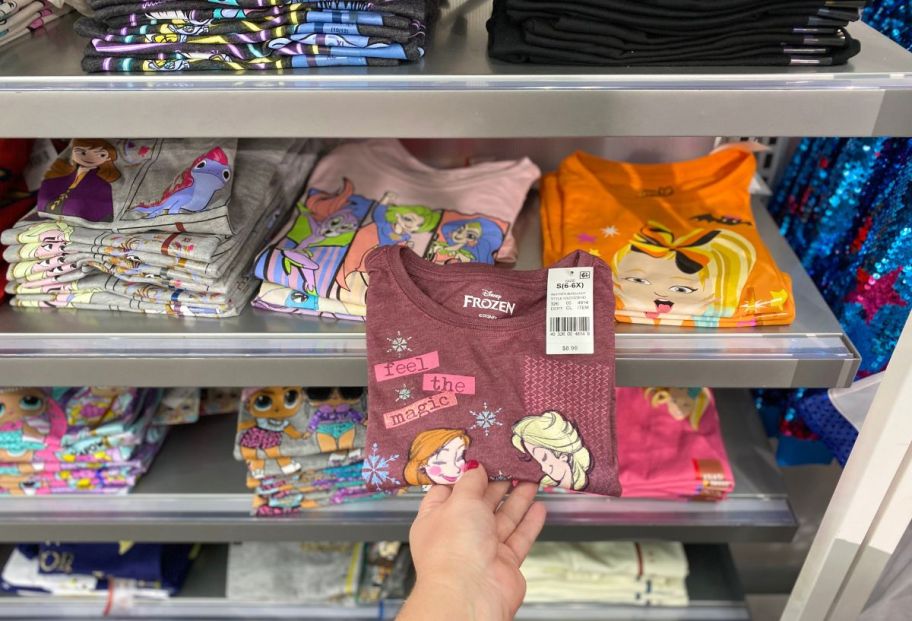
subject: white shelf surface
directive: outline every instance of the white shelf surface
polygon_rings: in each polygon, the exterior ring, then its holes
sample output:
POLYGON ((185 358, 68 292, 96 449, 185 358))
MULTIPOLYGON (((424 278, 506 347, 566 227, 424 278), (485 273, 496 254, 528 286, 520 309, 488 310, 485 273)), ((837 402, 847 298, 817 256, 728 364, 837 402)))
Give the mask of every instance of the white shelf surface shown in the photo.
POLYGON ((912 55, 866 25, 855 23, 848 30, 862 42, 862 53, 841 67, 704 68, 661 68, 615 69, 504 64, 487 58, 485 22, 491 13, 489 1, 454 0, 437 25, 425 58, 416 64, 390 68, 327 68, 281 72, 85 75, 79 66, 86 41, 71 31, 72 18, 60 20, 31 38, 15 42, 0 51, 0 135, 30 137, 71 135, 73 119, 79 119, 81 134, 102 137, 144 135, 197 136, 287 136, 289 131, 313 137, 480 137, 770 135, 776 136, 837 135, 912 135, 912 55), (250 110, 301 111, 295 115, 249 114, 250 110))
MULTIPOLYGON (((258 385, 365 385, 367 369, 363 323, 288 316, 248 308, 240 317, 229 319, 184 319, 113 312, 54 309, 16 309, 0 306, 0 374, 5 385, 253 386, 258 385)), ((671 328, 624 324, 616 328, 617 384, 730 387, 828 387, 849 385, 860 363, 859 356, 788 244, 782 239, 765 208, 755 205, 758 229, 780 268, 792 276, 797 315, 792 325, 719 329, 671 328)), ((541 245, 537 203, 531 200, 515 228, 519 244, 519 269, 541 267, 541 245)))
MULTIPOLYGON (((160 455, 130 496, 72 496, 8 497, 0 499, 0 542, 19 542, 37 540, 74 541, 114 540, 216 542, 247 540, 381 540, 406 538, 421 496, 417 494, 314 510, 283 518, 257 518, 250 516, 252 495, 245 487, 246 467, 232 458, 236 423, 233 417, 215 417, 172 430, 160 455)), ((737 541, 789 541, 797 528, 782 479, 747 391, 716 391, 725 442, 736 482, 735 490, 725 501, 715 502, 638 499, 556 494, 542 495, 549 509, 543 540, 660 539, 705 543, 737 541)))
MULTIPOLYGON (((378 605, 338 606, 310 604, 298 602, 233 600, 226 599, 227 546, 204 546, 191 569, 181 593, 166 601, 134 601, 132 606, 106 615, 106 619, 193 619, 198 621, 232 619, 306 619, 310 621, 346 620, 351 621, 393 621, 401 606, 401 601, 388 601, 378 605)), ((730 554, 725 546, 695 545, 686 547, 690 571, 687 583, 690 604, 682 607, 654 607, 584 604, 528 604, 523 606, 515 618, 520 621, 601 621, 605 620, 720 621, 748 621, 749 616, 730 554)), ((0 592, 0 618, 33 619, 100 618, 106 604, 104 600, 42 597, 20 597, 0 592)))

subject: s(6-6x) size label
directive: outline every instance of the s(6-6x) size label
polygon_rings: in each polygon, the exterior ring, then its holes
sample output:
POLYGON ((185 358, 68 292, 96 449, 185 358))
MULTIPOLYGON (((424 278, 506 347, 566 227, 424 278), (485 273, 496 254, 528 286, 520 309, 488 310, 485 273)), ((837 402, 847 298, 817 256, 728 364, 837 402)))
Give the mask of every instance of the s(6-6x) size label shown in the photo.
POLYGON ((594 267, 576 267, 574 268, 553 268, 548 270, 546 332, 546 355, 570 354, 594 354, 593 295, 594 286, 593 281, 594 267))

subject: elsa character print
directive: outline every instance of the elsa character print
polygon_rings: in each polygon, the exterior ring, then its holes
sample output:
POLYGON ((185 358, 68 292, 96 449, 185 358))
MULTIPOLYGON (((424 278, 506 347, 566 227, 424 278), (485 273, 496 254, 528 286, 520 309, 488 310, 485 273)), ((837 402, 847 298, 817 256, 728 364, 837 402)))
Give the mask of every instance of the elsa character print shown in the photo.
POLYGON ((512 445, 522 453, 525 460, 534 460, 542 470, 541 486, 558 487, 579 491, 585 490, 588 485, 588 474, 592 467, 592 458, 574 424, 555 411, 546 411, 540 415, 524 417, 513 426, 512 445))
POLYGON ((504 234, 500 226, 489 219, 482 217, 477 217, 472 219, 456 220, 445 223, 441 228, 440 234, 443 239, 435 241, 430 248, 428 254, 430 259, 437 263, 464 262, 475 262, 489 264, 494 264, 497 252, 503 244, 504 234))

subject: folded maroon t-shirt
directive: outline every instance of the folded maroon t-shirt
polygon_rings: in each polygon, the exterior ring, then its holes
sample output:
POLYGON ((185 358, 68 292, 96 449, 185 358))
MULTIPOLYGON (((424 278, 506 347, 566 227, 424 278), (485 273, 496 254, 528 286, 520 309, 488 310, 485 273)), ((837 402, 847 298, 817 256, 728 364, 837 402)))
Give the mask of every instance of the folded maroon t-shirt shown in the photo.
POLYGON ((546 355, 546 313, 548 270, 516 271, 480 264, 438 265, 425 261, 403 246, 386 246, 373 251, 367 261, 370 283, 367 295, 367 339, 369 372, 368 435, 363 477, 371 489, 392 489, 411 485, 454 484, 470 459, 482 463, 492 479, 514 479, 605 495, 619 495, 614 416, 614 301, 610 268, 603 261, 583 252, 574 252, 551 267, 592 267, 594 311, 593 326, 594 354, 546 355))

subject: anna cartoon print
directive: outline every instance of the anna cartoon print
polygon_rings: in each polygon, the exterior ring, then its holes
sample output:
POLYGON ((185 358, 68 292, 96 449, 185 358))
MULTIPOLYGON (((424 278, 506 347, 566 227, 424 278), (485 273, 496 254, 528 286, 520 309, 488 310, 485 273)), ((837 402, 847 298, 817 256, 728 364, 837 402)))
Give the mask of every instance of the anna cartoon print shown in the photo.
POLYGON ((575 425, 557 411, 547 411, 539 415, 527 416, 515 423, 512 430, 512 445, 522 453, 525 460, 534 460, 542 470, 541 486, 558 487, 579 491, 585 490, 589 482, 589 474, 593 466, 592 457, 575 425))
POLYGON ((302 390, 298 387, 266 387, 257 390, 249 395, 243 403, 251 419, 239 423, 240 436, 238 443, 243 458, 249 462, 252 471, 262 471, 265 467, 265 458, 275 460, 285 474, 289 474, 301 468, 289 457, 283 456, 281 450, 286 437, 299 440, 310 436, 309 432, 299 430, 291 424, 290 420, 299 410, 303 401, 302 390))
POLYGON ((451 485, 457 482, 465 470, 467 465, 465 453, 471 443, 471 438, 464 430, 443 428, 429 430, 418 434, 412 442, 404 472, 405 482, 411 485, 423 485, 438 484, 451 485))

